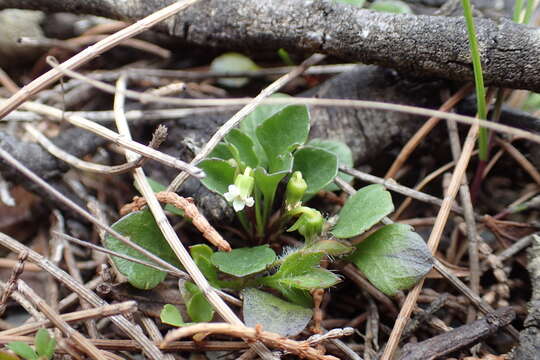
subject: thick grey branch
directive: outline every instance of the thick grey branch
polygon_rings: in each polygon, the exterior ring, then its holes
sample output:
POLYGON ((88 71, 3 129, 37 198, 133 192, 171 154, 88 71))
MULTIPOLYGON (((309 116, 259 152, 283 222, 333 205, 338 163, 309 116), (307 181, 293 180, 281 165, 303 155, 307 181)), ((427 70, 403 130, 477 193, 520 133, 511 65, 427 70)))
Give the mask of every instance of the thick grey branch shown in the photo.
MULTIPOLYGON (((270 1, 248 0, 203 0, 160 26, 172 35, 193 43, 239 49, 255 52, 263 50, 275 50, 282 47, 295 52, 318 52, 334 55, 343 59, 395 68, 413 74, 463 80, 472 78, 472 70, 465 24, 463 18, 435 16, 398 15, 358 9, 329 0, 276 0, 270 1)), ((499 86, 540 91, 540 34, 535 28, 516 24, 506 19, 496 21, 478 18, 476 24, 486 81, 499 86)), ((125 19, 138 19, 168 4, 171 0, 132 0, 128 1, 102 0, 71 0, 61 1, 39 0, 0 0, 0 8, 15 7, 96 14, 125 19)))

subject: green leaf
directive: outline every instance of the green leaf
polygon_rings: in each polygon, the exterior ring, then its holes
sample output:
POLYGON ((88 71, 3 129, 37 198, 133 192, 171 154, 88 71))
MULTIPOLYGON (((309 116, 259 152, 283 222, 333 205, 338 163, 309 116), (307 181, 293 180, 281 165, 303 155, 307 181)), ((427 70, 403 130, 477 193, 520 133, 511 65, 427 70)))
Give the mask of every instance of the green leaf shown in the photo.
POLYGON ((294 158, 293 171, 300 171, 308 186, 306 191, 306 195, 314 194, 330 183, 336 177, 338 169, 338 161, 336 155, 326 150, 309 146, 305 146, 294 153, 294 158))
POLYGON ((54 354, 56 346, 56 340, 50 336, 46 329, 39 329, 36 334, 35 339, 35 346, 37 354, 41 357, 45 357, 47 359, 51 359, 54 354))
MULTIPOLYGON (((167 187, 164 185, 151 178, 147 178, 149 184, 151 188, 154 193, 165 191, 167 187)), ((169 212, 176 215, 183 217, 184 216, 184 212, 183 210, 169 204, 166 204, 164 209, 169 212)), ((141 192, 136 182, 135 181, 135 186, 139 192, 141 192)))
POLYGON ((165 304, 162 309, 160 314, 160 318, 162 323, 178 327, 189 325, 189 323, 185 323, 180 312, 177 307, 171 304, 165 304))
POLYGON ((287 106, 264 121, 256 130, 256 135, 258 140, 265 152, 271 169, 276 167, 271 165, 278 156, 292 152, 296 147, 305 143, 307 139, 309 131, 309 114, 306 106, 298 106, 287 106))
MULTIPOLYGON (((215 58, 210 65, 211 70, 217 72, 241 72, 255 70, 260 68, 250 59, 242 54, 230 52, 215 58)), ((249 78, 224 78, 218 79, 218 83, 229 87, 236 88, 244 86, 249 82, 249 78)))
POLYGON ((238 277, 242 277, 260 272, 266 269, 268 265, 272 264, 276 258, 275 252, 267 245, 257 246, 257 247, 233 249, 231 252, 218 252, 213 254, 211 260, 214 265, 218 267, 220 271, 238 277))
POLYGON ((253 174, 255 181, 256 186, 263 194, 267 198, 270 203, 273 203, 274 196, 280 181, 291 171, 282 171, 272 174, 268 174, 266 170, 261 167, 259 167, 254 170, 253 174))
POLYGON ((336 2, 341 3, 348 4, 356 6, 360 8, 362 8, 365 2, 365 0, 335 0, 336 2))
MULTIPOLYGON (((238 151, 238 155, 241 162, 250 167, 255 168, 258 164, 258 159, 256 154, 254 150, 254 144, 251 138, 243 132, 237 129, 232 129, 225 138, 225 141, 232 146, 238 151)), ((233 153, 231 150, 231 154, 233 153)))
POLYGON ((18 356, 13 354, 6 351, 0 350, 0 360, 20 360, 20 356, 19 358, 18 356))
POLYGON ((392 13, 407 14, 411 14, 413 13, 411 9, 407 4, 402 1, 394 0, 378 0, 370 5, 369 9, 376 11, 392 13))
POLYGON ((233 159, 233 156, 228 145, 222 142, 217 145, 216 146, 208 156, 208 158, 213 158, 225 160, 233 159))
POLYGON ((381 185, 374 184, 365 187, 359 190, 349 198, 339 213, 339 219, 336 225, 331 232, 336 238, 349 238, 360 234, 364 232, 380 221, 384 217, 391 213, 394 209, 390 193, 381 185))
POLYGON ((340 281, 339 277, 330 271, 326 269, 320 268, 315 268, 310 270, 310 271, 300 275, 295 275, 288 277, 283 277, 278 280, 282 285, 306 290, 311 290, 319 288, 327 288, 332 286, 336 284, 340 281))
POLYGON ((23 342, 19 341, 15 341, 7 344, 7 348, 27 360, 37 360, 38 356, 34 350, 27 344, 23 342))
POLYGON ((349 253, 353 251, 354 247, 341 241, 335 240, 322 240, 314 243, 307 250, 317 252, 322 252, 325 254, 332 256, 341 256, 349 253))
POLYGON ((185 301, 187 312, 191 319, 195 322, 207 322, 211 321, 214 315, 214 310, 212 306, 204 296, 198 287, 193 283, 189 282, 185 282, 182 293, 185 301))
POLYGON ((365 275, 373 285, 387 295, 395 295, 398 291, 410 288, 429 272, 433 265, 433 259, 430 251, 422 238, 407 225, 399 224, 391 224, 378 230, 358 245, 356 250, 349 258, 365 275))
MULTIPOLYGON (((338 162, 338 167, 344 166, 347 167, 353 167, 353 161, 352 152, 348 146, 344 143, 340 141, 320 139, 313 139, 307 144, 310 146, 324 149, 330 152, 337 156, 338 162)), ((349 183, 353 180, 353 176, 346 174, 342 172, 338 172, 338 177, 345 181, 349 183)), ((329 183, 324 189, 328 191, 335 191, 339 190, 339 187, 333 183, 329 183)))
POLYGON ((218 275, 216 267, 212 264, 211 259, 214 252, 208 245, 204 244, 198 244, 190 247, 190 253, 195 263, 212 286, 219 288, 219 282, 218 275))
POLYGON ((260 279, 261 283, 275 288, 281 291, 282 287, 289 288, 294 288, 306 290, 331 287, 340 281, 338 276, 327 270, 318 267, 321 260, 324 255, 322 252, 306 252, 298 251, 287 256, 284 260, 278 271, 274 275, 260 279))
POLYGON ((210 190, 222 195, 228 191, 228 186, 235 183, 234 181, 236 170, 229 162, 219 159, 205 159, 199 163, 199 167, 206 173, 206 177, 200 181, 210 190))
POLYGON ((298 335, 308 324, 312 316, 312 310, 280 299, 268 293, 252 288, 242 290, 243 305, 242 311, 245 324, 250 327, 254 327, 258 324, 262 325, 264 330, 279 334, 286 337, 298 335))
MULTIPOLYGON (((286 104, 273 104, 269 105, 259 105, 248 115, 244 118, 240 124, 240 130, 242 131, 251 138, 254 144, 254 150, 261 166, 265 167, 268 162, 265 152, 258 140, 256 133, 256 129, 267 119, 287 106, 286 104)), ((269 97, 272 98, 280 98, 289 97, 287 94, 276 93, 269 97)))
MULTIPOLYGON (((122 218, 112 225, 113 229, 128 237, 134 242, 173 265, 181 267, 174 253, 163 236, 152 215, 148 209, 130 213, 122 218)), ((167 273, 140 264, 113 256, 112 258, 119 271, 128 278, 130 284, 140 289, 148 290, 156 286, 165 279, 167 273)), ((144 261, 151 262, 150 259, 108 234, 105 239, 105 246, 109 249, 144 261)))

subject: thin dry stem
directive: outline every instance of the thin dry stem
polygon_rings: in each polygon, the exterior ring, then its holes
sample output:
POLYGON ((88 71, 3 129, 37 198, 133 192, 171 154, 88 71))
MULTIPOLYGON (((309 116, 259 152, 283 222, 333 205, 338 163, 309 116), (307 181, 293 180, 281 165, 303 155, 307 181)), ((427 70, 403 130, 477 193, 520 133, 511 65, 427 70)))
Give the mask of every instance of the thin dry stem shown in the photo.
MULTIPOLYGON (((442 118, 434 117, 430 117, 421 127, 403 147, 384 177, 386 179, 395 177, 396 174, 419 144, 431 131, 439 122, 442 118)), ((448 112, 472 90, 471 84, 467 84, 442 104, 438 111, 448 112)))
POLYGON ((24 271, 25 263, 28 257, 28 252, 23 252, 19 254, 17 262, 13 268, 13 269, 0 298, 0 318, 6 310, 7 304, 8 299, 16 288, 16 283, 17 281, 24 271))
MULTIPOLYGON (((470 272, 470 286, 472 291, 476 294, 480 294, 480 270, 478 248, 478 234, 476 226, 475 217, 471 196, 468 183, 466 176, 464 176, 459 190, 461 203, 464 209, 464 216, 467 229, 469 264, 470 272)), ((454 161, 458 162, 461 152, 461 145, 458 131, 456 123, 453 121, 448 121, 447 124, 449 134, 451 149, 454 161)), ((467 323, 476 320, 476 310, 471 306, 467 318, 467 323)))
MULTIPOLYGON (((107 303, 82 284, 73 279, 70 275, 53 264, 47 259, 15 240, 3 233, 0 233, 0 245, 18 254, 24 251, 28 251, 28 256, 29 260, 35 263, 45 271, 54 277, 81 298, 96 307, 108 305, 107 303)), ((144 335, 138 327, 136 327, 122 315, 116 315, 109 317, 124 333, 136 341, 141 347, 146 356, 154 360, 161 360, 162 355, 158 348, 144 335)), ((62 301, 58 306, 62 309, 62 301)))
POLYGON ((85 161, 78 158, 59 148, 53 143, 35 127, 27 122, 24 126, 25 130, 33 136, 37 141, 37 142, 54 156, 74 167, 80 170, 96 173, 113 175, 127 172, 134 168, 142 165, 148 158, 140 157, 137 160, 119 165, 112 166, 97 164, 85 161))
MULTIPOLYGON (((59 315, 61 319, 69 323, 83 320, 101 318, 119 314, 129 314, 137 311, 137 303, 134 301, 128 301, 111 305, 106 305, 86 310, 69 313, 59 315)), ((0 336, 14 335, 18 335, 20 336, 35 332, 41 328, 54 326, 50 320, 46 319, 46 320, 25 324, 6 330, 0 332, 0 336)))
MULTIPOLYGON (((155 195, 159 202, 169 204, 184 211, 185 217, 192 220, 193 225, 198 229, 207 240, 221 251, 231 251, 232 249, 229 243, 223 238, 200 212, 194 203, 192 198, 184 198, 173 192, 157 192, 155 195)), ((120 210, 120 214, 124 215, 130 212, 141 209, 148 204, 144 197, 134 197, 132 202, 123 206, 120 210)))
POLYGON ((75 115, 66 115, 63 111, 47 105, 30 102, 26 102, 22 106, 25 110, 34 112, 59 119, 64 119, 73 125, 84 129, 94 133, 128 149, 136 152, 144 156, 159 162, 165 165, 179 169, 186 169, 189 174, 196 177, 201 177, 205 174, 199 169, 171 156, 150 147, 131 140, 126 139, 113 131, 103 126, 79 116, 75 115))
MULTIPOLYGON (((176 14, 182 10, 197 2, 199 0, 182 0, 174 3, 146 17, 89 47, 74 56, 61 64, 61 68, 74 69, 84 64, 115 46, 119 43, 136 35, 150 28, 156 24, 176 14)), ((55 69, 51 69, 21 89, 0 107, 0 119, 16 108, 30 97, 51 84, 61 78, 62 73, 55 69)))
MULTIPOLYGON (((476 137, 479 129, 479 125, 473 125, 469 131, 464 145, 463 150, 454 170, 448 191, 445 195, 442 205, 437 216, 435 224, 428 240, 428 246, 434 255, 436 251, 450 212, 452 204, 458 191, 475 145, 476 137)), ((398 347, 401 336, 420 293, 423 285, 424 280, 421 280, 407 296, 393 329, 382 356, 381 360, 391 360, 395 351, 398 347)))
POLYGON ((248 341, 260 341, 271 347, 280 349, 303 358, 313 360, 338 360, 334 356, 324 355, 320 353, 315 349, 311 347, 309 341, 295 341, 274 333, 264 331, 259 327, 251 328, 241 325, 235 325, 223 323, 202 323, 173 330, 166 335, 163 345, 166 345, 172 341, 200 333, 211 334, 222 334, 241 338, 248 341))
POLYGON ((17 285, 18 291, 20 292, 40 310, 67 338, 71 339, 82 348, 83 351, 91 358, 97 360, 106 360, 106 357, 102 354, 100 350, 95 347, 96 346, 87 340, 81 333, 77 331, 61 318, 59 314, 53 309, 22 280, 18 280, 17 285))

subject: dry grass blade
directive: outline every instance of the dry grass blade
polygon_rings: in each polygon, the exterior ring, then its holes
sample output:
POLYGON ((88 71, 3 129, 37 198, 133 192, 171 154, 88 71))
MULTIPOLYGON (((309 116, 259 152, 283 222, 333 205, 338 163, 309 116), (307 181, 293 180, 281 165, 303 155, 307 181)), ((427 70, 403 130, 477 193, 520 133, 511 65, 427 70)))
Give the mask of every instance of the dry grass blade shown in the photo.
MULTIPOLYGON (((94 308, 60 315, 61 319, 69 323, 87 319, 100 318, 120 314, 127 314, 137 311, 137 303, 134 301, 128 301, 111 305, 107 305, 94 308)), ((43 328, 52 326, 53 324, 50 320, 38 321, 40 322, 29 323, 0 332, 0 337, 11 335, 23 335, 31 333, 43 328)))
MULTIPOLYGON (((215 309, 223 318, 232 324, 243 326, 242 322, 230 308, 224 302, 210 285, 193 260, 181 242, 166 216, 159 202, 149 184, 143 169, 138 168, 133 171, 135 181, 142 194, 146 200, 149 208, 164 237, 192 279, 215 309)), ((124 115, 124 104, 125 98, 123 94, 126 86, 126 81, 123 75, 117 82, 118 91, 114 103, 114 108, 116 121, 119 133, 128 138, 132 137, 131 136, 127 121, 124 115)), ((275 359, 271 352, 263 345, 259 343, 254 343, 249 345, 265 360, 271 360, 275 359)), ((126 150, 126 157, 128 161, 132 161, 135 155, 126 150)))
POLYGON ((17 263, 13 269, 9 279, 8 280, 0 298, 0 317, 2 316, 7 306, 8 299, 16 288, 16 283, 18 279, 24 270, 25 262, 28 257, 28 252, 24 252, 19 254, 17 263))
MULTIPOLYGON (((80 66, 115 46, 119 43, 136 35, 148 29, 158 23, 176 14, 180 11, 190 6, 199 0, 183 0, 172 4, 146 17, 87 48, 61 64, 61 68, 74 69, 80 66)), ((0 108, 0 118, 2 118, 21 104, 30 97, 54 82, 59 79, 63 74, 57 70, 52 69, 39 77, 21 89, 11 97, 0 108)))
POLYGON ((185 327, 174 330, 168 333, 162 345, 166 345, 171 342, 178 339, 194 335, 199 333, 210 334, 223 334, 238 337, 250 341, 260 341, 274 348, 278 348, 302 358, 313 360, 337 360, 336 357, 322 354, 317 350, 311 347, 309 341, 295 341, 274 333, 263 331, 260 327, 252 328, 241 325, 235 325, 223 323, 201 323, 194 325, 185 327))
MULTIPOLYGON (((443 203, 437 216, 435 224, 428 240, 428 246, 434 255, 436 251, 453 203, 460 186, 474 147, 479 126, 475 124, 469 131, 462 152, 454 170, 448 191, 444 198, 443 203)), ((395 351, 397 348, 403 331, 407 323, 422 288, 424 280, 422 280, 409 292, 396 321, 393 329, 382 356, 381 360, 391 360, 395 351)))
POLYGON ((71 339, 82 348, 85 353, 91 358, 97 360, 106 360, 105 355, 98 349, 79 332, 70 326, 66 321, 62 319, 58 313, 54 310, 24 282, 22 280, 18 280, 17 285, 18 290, 42 312, 56 327, 62 331, 66 337, 71 339))
POLYGON ((79 116, 75 115, 66 115, 63 111, 50 106, 31 102, 23 103, 23 108, 29 111, 59 119, 65 119, 73 125, 84 129, 94 133, 128 149, 138 153, 144 156, 174 168, 186 170, 191 175, 198 177, 203 177, 204 173, 199 169, 193 166, 171 156, 161 152, 153 148, 125 138, 103 126, 79 116))
MULTIPOLYGON (((0 245, 18 254, 27 250, 29 260, 35 263, 41 268, 59 281, 68 288, 93 306, 105 306, 107 303, 86 287, 75 280, 68 274, 56 266, 47 259, 15 240, 5 234, 0 233, 0 245)), ((109 317, 124 333, 136 341, 141 347, 146 356, 154 360, 162 360, 162 355, 158 348, 141 332, 140 328, 135 326, 122 315, 116 315, 109 317)))

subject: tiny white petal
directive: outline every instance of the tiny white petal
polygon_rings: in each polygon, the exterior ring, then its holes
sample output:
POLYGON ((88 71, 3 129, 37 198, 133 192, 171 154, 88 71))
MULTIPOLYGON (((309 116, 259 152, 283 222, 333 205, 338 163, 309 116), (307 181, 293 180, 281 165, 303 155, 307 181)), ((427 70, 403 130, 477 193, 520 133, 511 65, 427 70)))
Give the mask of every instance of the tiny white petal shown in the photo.
POLYGON ((228 202, 234 201, 232 200, 236 197, 234 195, 229 192, 224 193, 223 195, 228 202))
POLYGON ((234 199, 233 202, 233 207, 236 212, 242 211, 244 209, 245 205, 244 201, 243 201, 239 199, 234 199))
POLYGON ((232 196, 236 196, 235 197, 240 195, 240 190, 236 185, 232 184, 233 185, 229 185, 228 189, 232 196))
POLYGON ((247 197, 245 200, 245 205, 248 207, 252 207, 254 205, 254 201, 253 197, 247 197))

